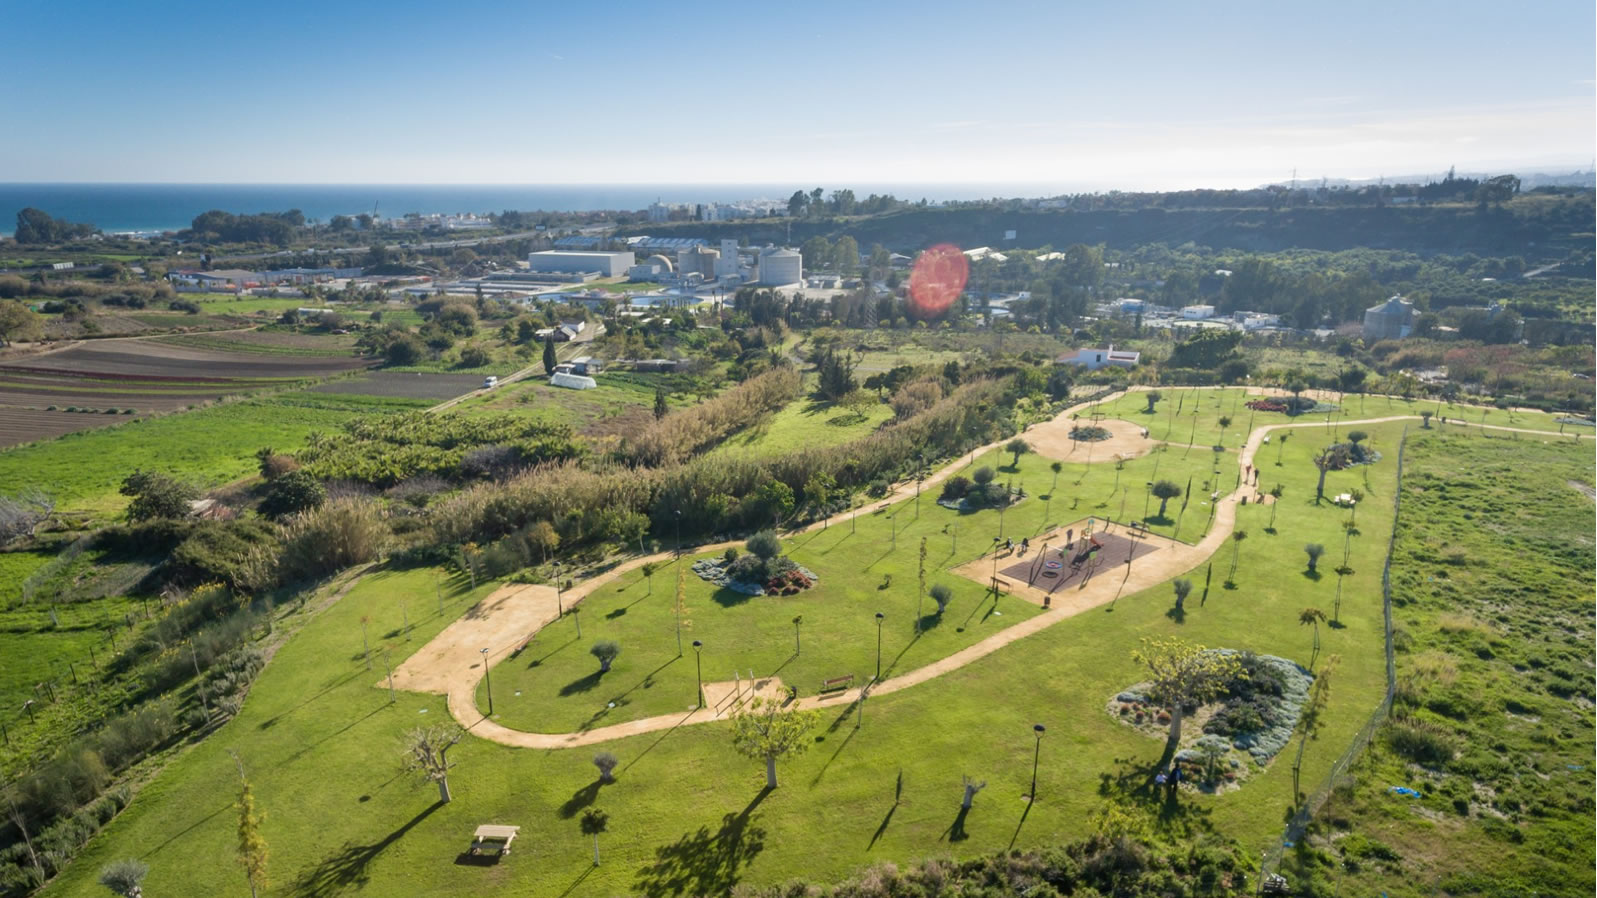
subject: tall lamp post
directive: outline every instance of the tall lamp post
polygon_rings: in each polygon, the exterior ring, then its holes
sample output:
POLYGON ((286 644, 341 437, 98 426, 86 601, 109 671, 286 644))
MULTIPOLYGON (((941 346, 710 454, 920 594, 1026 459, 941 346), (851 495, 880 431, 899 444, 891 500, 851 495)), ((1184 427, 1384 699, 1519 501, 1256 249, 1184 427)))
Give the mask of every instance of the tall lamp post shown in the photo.
POLYGON ((1040 758, 1040 741, 1045 732, 1045 726, 1039 723, 1033 726, 1036 741, 1034 751, 1034 766, 1030 793, 1032 802, 1036 800, 1037 782, 1038 762, 1040 758))
POLYGON ((681 510, 678 509, 674 511, 676 530, 676 558, 680 560, 682 549, 682 541, 680 529, 681 525, 681 510))
POLYGON ((558 561, 554 563, 557 595, 557 617, 563 617, 563 608, 561 594, 562 584, 561 565, 558 561))
POLYGON ((993 567, 992 572, 992 586, 996 603, 998 588, 997 574, 999 537, 993 537, 992 558, 993 567))
POLYGON ((485 675, 488 703, 488 716, 492 716, 494 712, 491 685, 491 677, 488 654, 489 648, 482 648, 480 651, 485 675))
POLYGON ((1153 481, 1147 481, 1145 488, 1145 501, 1144 510, 1142 518, 1145 522, 1147 518, 1147 512, 1151 499, 1151 490, 1153 485, 1153 481))
POLYGON ((696 677, 698 685, 696 694, 698 706, 701 710, 704 706, 704 702, 702 688, 702 657, 701 652, 703 645, 702 641, 698 640, 694 640, 692 644, 696 654, 696 677))
POLYGON ((875 616, 878 632, 876 667, 876 673, 875 680, 880 680, 881 676, 882 627, 885 616, 882 612, 876 612, 875 616))

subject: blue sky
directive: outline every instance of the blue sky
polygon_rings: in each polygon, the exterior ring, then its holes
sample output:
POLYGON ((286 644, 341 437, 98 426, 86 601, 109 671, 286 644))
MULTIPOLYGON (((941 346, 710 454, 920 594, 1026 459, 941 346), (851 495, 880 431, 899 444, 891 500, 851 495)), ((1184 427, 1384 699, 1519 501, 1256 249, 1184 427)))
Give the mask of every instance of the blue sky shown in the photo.
POLYGON ((0 58, 7 59, 0 100, 12 136, 0 140, 0 181, 356 182, 1047 183, 1131 188, 1253 184, 1289 176, 1367 177, 1435 171, 1589 167, 1594 154, 1594 12, 1591 0, 1510 5, 1500 2, 1048 2, 1036 4, 815 2, 792 3, 383 2, 151 3, 0 0, 0 58))

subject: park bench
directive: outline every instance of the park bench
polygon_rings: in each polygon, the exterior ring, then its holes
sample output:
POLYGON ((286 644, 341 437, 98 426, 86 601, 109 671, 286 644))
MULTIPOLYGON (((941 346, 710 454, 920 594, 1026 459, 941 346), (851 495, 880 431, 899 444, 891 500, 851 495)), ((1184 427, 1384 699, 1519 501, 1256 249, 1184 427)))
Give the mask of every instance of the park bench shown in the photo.
POLYGON ((854 679, 853 673, 846 675, 824 680, 820 689, 820 693, 825 693, 843 690, 847 689, 852 683, 854 679))
POLYGON ((476 829, 470 850, 471 855, 486 854, 509 855, 511 845, 519 831, 519 826, 484 824, 476 829))

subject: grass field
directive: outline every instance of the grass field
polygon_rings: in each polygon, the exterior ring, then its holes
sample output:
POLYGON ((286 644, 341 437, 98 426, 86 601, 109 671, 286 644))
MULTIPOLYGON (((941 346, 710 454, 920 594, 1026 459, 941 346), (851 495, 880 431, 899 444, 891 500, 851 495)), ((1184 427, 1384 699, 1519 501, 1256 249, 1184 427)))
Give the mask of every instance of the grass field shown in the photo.
POLYGON ((1335 791, 1316 833, 1286 859, 1294 878, 1311 875, 1339 894, 1409 896, 1476 894, 1590 895, 1594 892, 1592 655, 1594 506, 1578 487, 1592 488, 1591 446, 1543 440, 1497 441, 1433 431, 1412 437, 1406 455, 1401 529, 1393 559, 1394 614, 1399 631, 1397 724, 1388 728, 1354 772, 1355 784, 1335 791), (1452 759, 1420 765, 1393 748, 1392 733, 1412 727, 1438 734, 1452 759), (1407 798, 1388 791, 1395 784, 1417 789, 1423 798, 1407 798))
POLYGON ((331 431, 354 415, 394 409, 418 409, 431 404, 424 400, 295 392, 261 399, 240 401, 63 436, 51 441, 0 451, 0 484, 33 484, 52 491, 62 508, 106 514, 121 508, 127 500, 116 492, 124 476, 139 468, 159 470, 210 488, 256 470, 255 450, 267 446, 290 452, 312 431, 331 431))
MULTIPOLYGON (((1141 677, 1129 654, 1143 636, 1178 635, 1207 645, 1246 648, 1307 660, 1311 639, 1296 617, 1305 604, 1334 608, 1335 578, 1305 576, 1301 546, 1310 540, 1340 547, 1345 511, 1313 502, 1312 440, 1289 443, 1278 475, 1288 490, 1273 534, 1265 530, 1268 508, 1239 508, 1237 525, 1253 533, 1240 547, 1235 590, 1218 586, 1173 618, 1169 587, 1153 588, 1063 622, 928 683, 871 700, 862 719, 843 710, 825 714, 808 753, 780 764, 781 788, 764 793, 762 765, 732 755, 726 724, 695 725, 607 743, 621 761, 617 784, 597 786, 590 750, 526 751, 467 738, 453 753, 455 802, 435 806, 435 790, 397 776, 397 743, 404 729, 446 714, 441 698, 402 694, 392 707, 375 671, 361 663, 361 617, 379 634, 399 629, 404 601, 415 629, 392 638, 394 662, 416 650, 468 603, 455 600, 436 616, 432 570, 374 574, 302 630, 262 675, 239 717, 167 768, 47 894, 93 896, 100 864, 133 855, 150 863, 149 893, 237 891, 243 878, 230 863, 236 772, 227 750, 239 750, 264 813, 278 893, 325 894, 360 888, 372 894, 472 894, 501 891, 550 896, 726 894, 734 883, 833 878, 876 860, 990 853, 1082 834, 1105 796, 1152 803, 1144 787, 1162 746, 1106 714, 1107 699, 1141 677), (484 821, 522 825, 516 853, 490 868, 461 857, 473 828, 484 821), (588 806, 603 807, 612 817, 598 868, 576 818, 588 806), (988 781, 972 812, 956 821, 962 773, 988 781), (1020 800, 1030 788, 1036 721, 1046 724, 1034 803, 1020 800)), ((877 593, 884 564, 913 572, 916 526, 929 531, 931 561, 952 564, 940 521, 958 521, 962 556, 997 529, 996 511, 958 517, 922 498, 919 524, 905 527, 894 552, 881 515, 863 521, 853 539, 876 552, 845 546, 846 524, 798 539, 797 556, 824 578, 815 595, 720 604, 703 592, 690 600, 694 638, 705 639, 707 676, 743 657, 756 664, 786 655, 791 604, 805 605, 805 649, 790 669, 808 678, 874 664, 874 611, 885 605, 884 656, 891 658, 911 640, 912 573, 877 593)), ((1307 753, 1304 780, 1319 779, 1382 694, 1380 573, 1390 522, 1400 423, 1372 426, 1370 442, 1390 455, 1377 465, 1329 475, 1328 490, 1366 489, 1335 628, 1322 630, 1323 653, 1342 656, 1325 729, 1307 753)), ((548 694, 597 669, 584 652, 591 624, 634 620, 612 680, 623 688, 676 654, 665 606, 674 582, 662 571, 650 599, 634 580, 594 597, 579 644, 562 620, 526 654, 556 654, 526 673, 528 688, 548 694), (605 616, 642 597, 625 615, 605 616)), ((1278 836, 1292 778, 1279 760, 1235 793, 1147 805, 1153 820, 1170 827, 1208 826, 1261 848, 1278 836)), ((1046 505, 1027 500, 1006 513, 1006 533, 1039 532, 1046 505)), ((937 573, 960 590, 945 626, 958 625, 980 586, 937 573)), ((558 714, 580 724, 611 690, 596 689, 558 714)), ((686 658, 656 673, 656 689, 681 684, 686 658)), ((954 637, 936 631, 921 640, 927 655, 952 649, 954 637)), ((1095 464, 1084 487, 1114 477, 1113 464, 1095 464)), ((1020 475, 1043 480, 1039 459, 1022 457, 1020 475)), ((507 691, 508 662, 495 672, 496 699, 507 691)), ((912 500, 896 507, 907 525, 914 514, 912 500)), ((692 688, 668 701, 687 707, 692 688)))
POLYGON ((886 404, 873 405, 864 415, 856 415, 831 403, 801 397, 757 425, 735 434, 716 447, 712 454, 741 454, 757 455, 787 452, 797 445, 819 448, 842 444, 868 435, 894 416, 886 404))

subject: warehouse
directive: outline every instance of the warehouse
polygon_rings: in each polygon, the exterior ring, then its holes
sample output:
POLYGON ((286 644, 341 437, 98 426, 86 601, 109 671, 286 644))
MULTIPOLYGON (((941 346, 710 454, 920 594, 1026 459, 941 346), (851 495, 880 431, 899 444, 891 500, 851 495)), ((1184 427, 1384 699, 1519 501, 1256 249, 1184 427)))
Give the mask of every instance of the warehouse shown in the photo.
POLYGON ((536 272, 574 273, 596 272, 605 277, 623 276, 635 263, 635 254, 629 251, 615 252, 585 252, 549 250, 531 253, 528 257, 529 271, 536 272))

